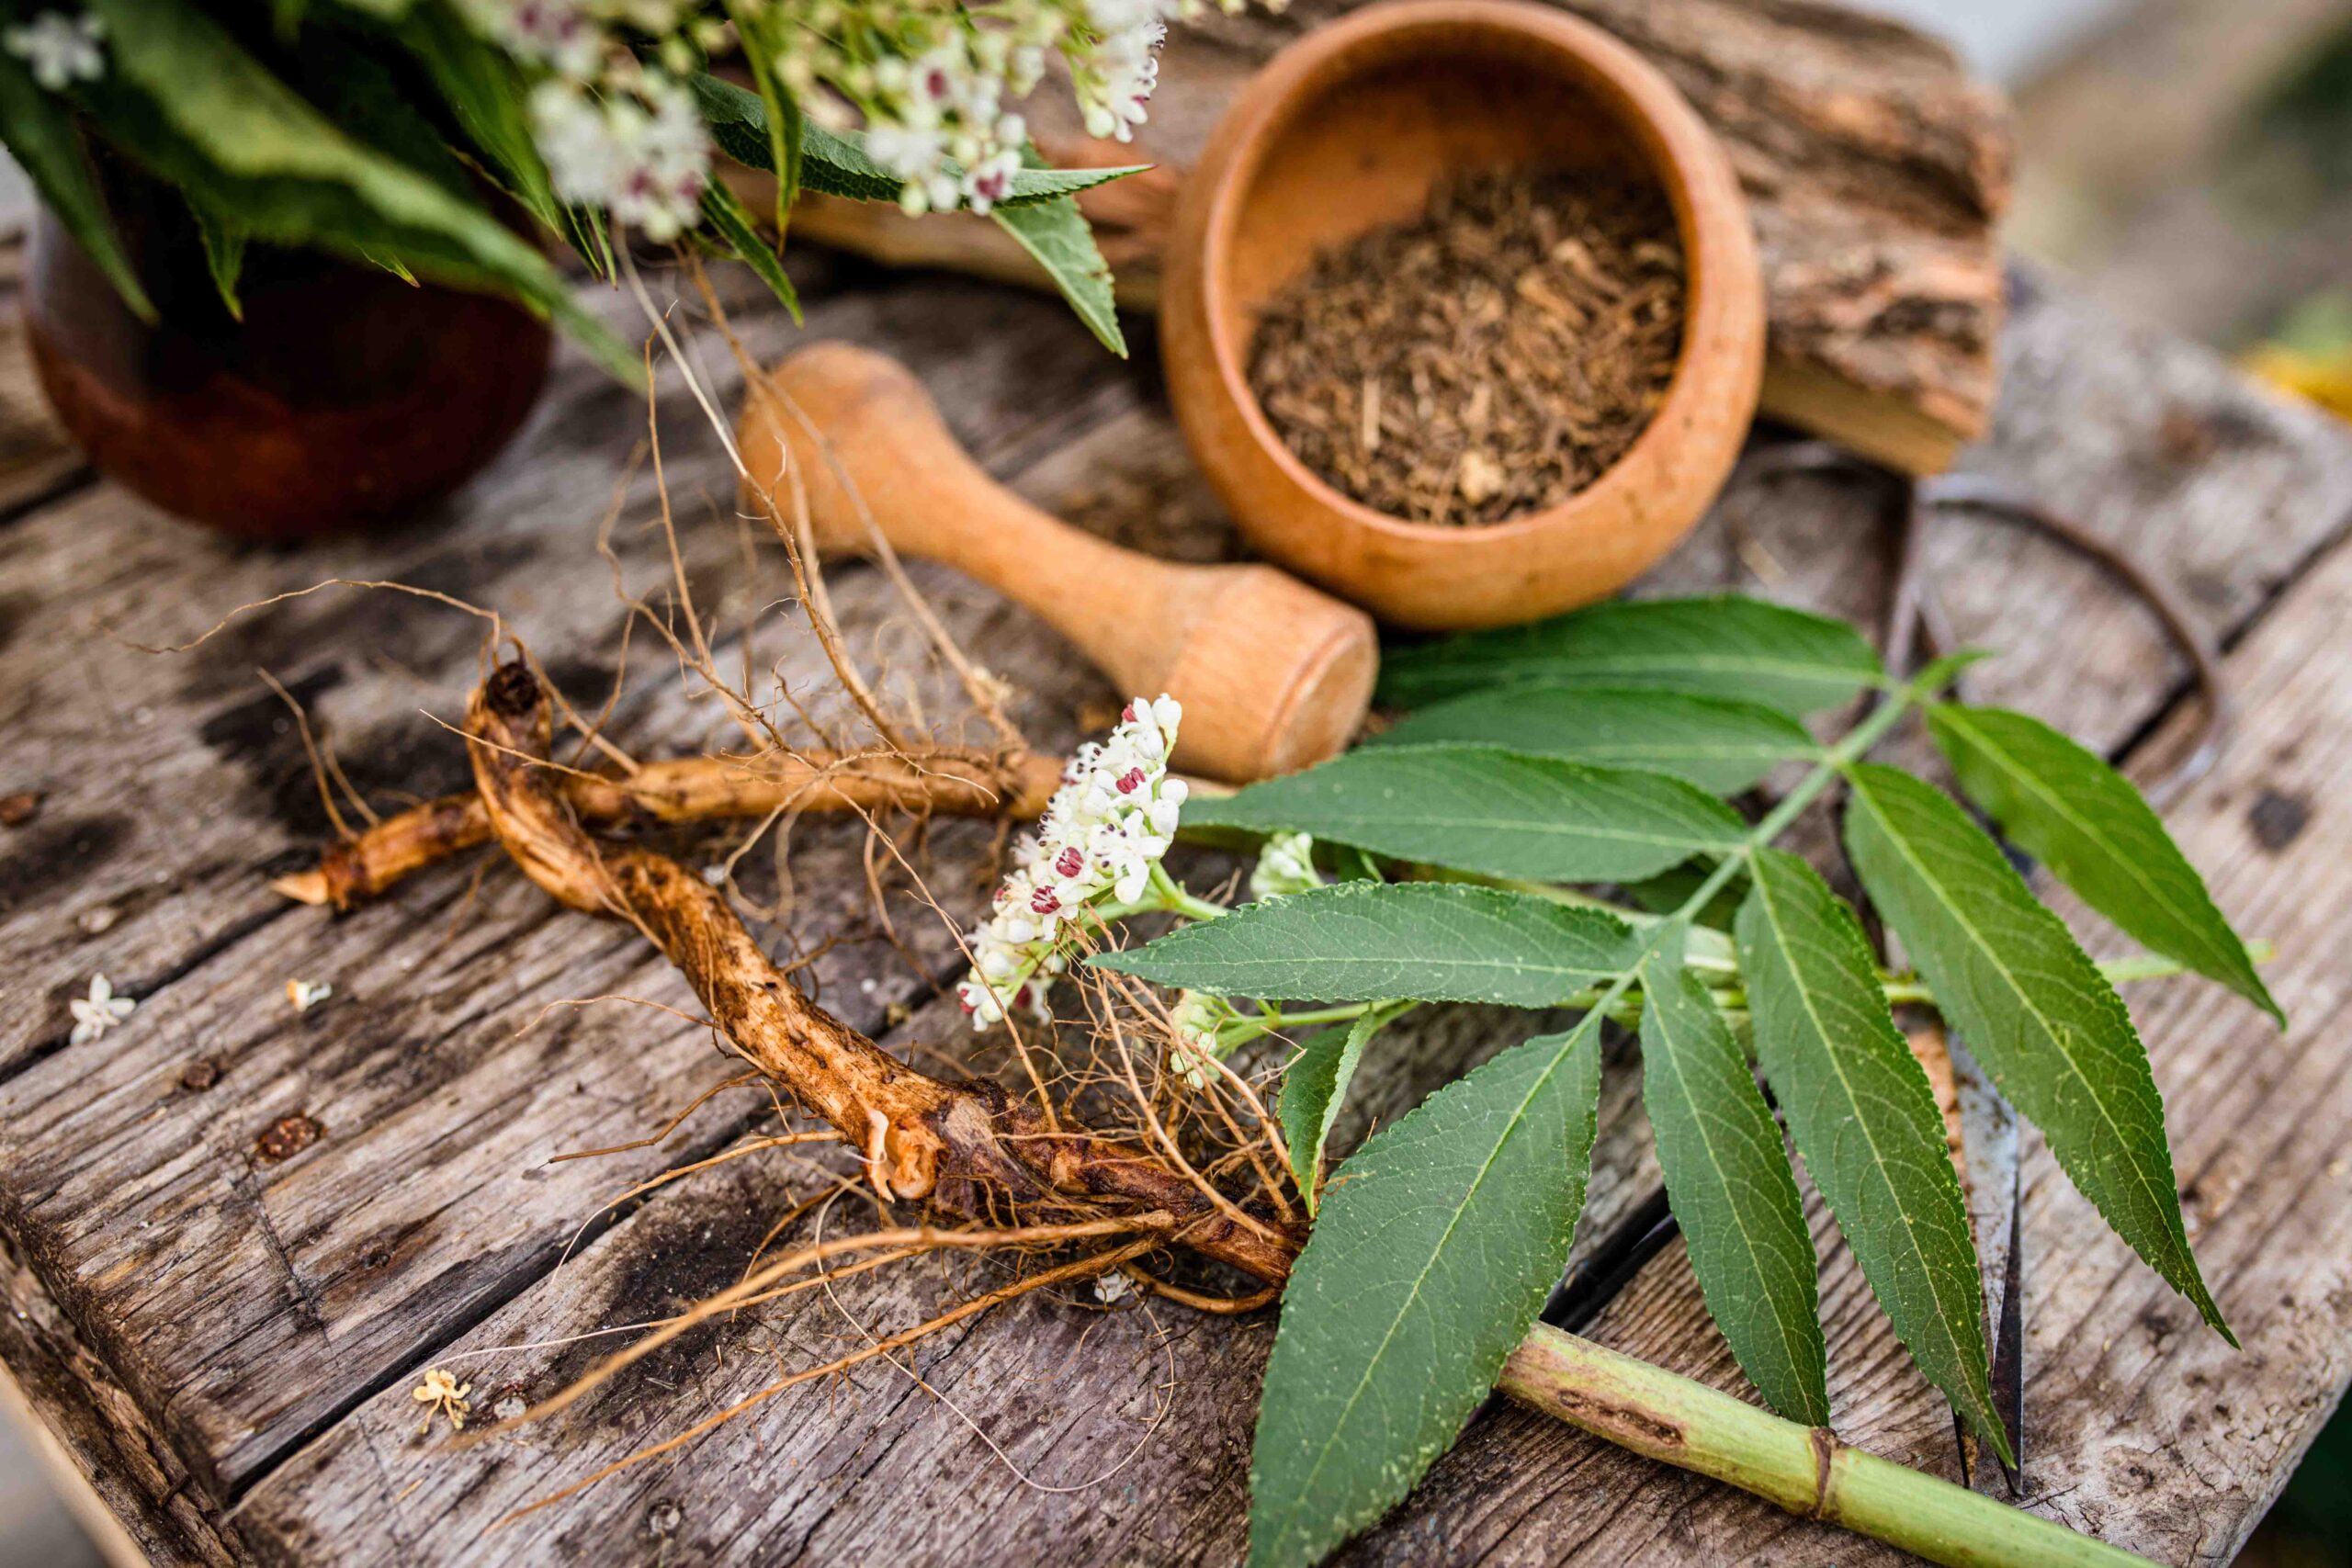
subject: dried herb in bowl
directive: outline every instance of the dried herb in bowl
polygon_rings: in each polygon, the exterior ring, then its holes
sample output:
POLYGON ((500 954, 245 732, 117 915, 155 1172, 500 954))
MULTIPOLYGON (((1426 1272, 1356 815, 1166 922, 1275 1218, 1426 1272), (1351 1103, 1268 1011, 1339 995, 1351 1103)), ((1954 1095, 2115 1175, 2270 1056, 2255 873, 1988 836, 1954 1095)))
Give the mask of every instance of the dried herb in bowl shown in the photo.
POLYGON ((1557 503, 1591 482, 1634 445, 1664 398, 1680 349, 1685 305, 1684 261, 1671 207, 1662 187, 1633 170, 1501 171, 1467 177, 1434 192, 1424 215, 1326 252, 1265 308, 1252 342, 1249 381, 1284 446, 1329 485, 1373 509, 1420 523, 1493 524, 1557 503))

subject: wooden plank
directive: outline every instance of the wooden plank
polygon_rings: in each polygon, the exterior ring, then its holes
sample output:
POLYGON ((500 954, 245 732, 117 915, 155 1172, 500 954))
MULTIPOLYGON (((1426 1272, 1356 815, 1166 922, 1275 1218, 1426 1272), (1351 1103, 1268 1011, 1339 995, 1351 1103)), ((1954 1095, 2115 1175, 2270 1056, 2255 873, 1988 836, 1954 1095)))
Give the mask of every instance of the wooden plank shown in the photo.
POLYGON ((0 1247, 0 1404, 37 1419, 51 1450, 54 1485, 111 1562, 222 1567, 243 1555, 233 1527, 205 1507, 189 1487, 186 1466, 99 1357, 89 1350, 28 1268, 0 1247))
MULTIPOLYGON (((504 1349, 639 1320, 724 1283, 797 1183, 747 1162, 723 1177, 658 1197, 447 1349, 424 1348, 372 1398, 253 1487, 239 1517, 287 1558, 411 1553, 464 1561, 517 1551, 587 1562, 729 1552, 783 1561, 1063 1556, 1074 1561, 1228 1561, 1239 1546, 1248 1435, 1268 1325, 1155 1311, 1142 1314, 1036 1303, 926 1343, 916 1362, 931 1392, 880 1364, 782 1396, 670 1461, 617 1477, 503 1535, 478 1533, 500 1517, 760 1387, 784 1365, 803 1365, 859 1343, 849 1318, 898 1325, 941 1300, 938 1274, 843 1283, 841 1310, 807 1295, 753 1322, 728 1325, 552 1426, 455 1455, 417 1441, 408 1389, 425 1365, 447 1362, 485 1388, 543 1395, 586 1363, 586 1348, 504 1349), (1103 1480, 1148 1428, 1155 1382, 1169 1404, 1148 1447, 1103 1480)), ((2242 626, 2352 509, 2352 442, 2307 412, 2261 399, 2198 351, 2128 337, 2075 301, 2034 297, 2018 311, 2008 360, 2022 391, 1984 465, 2033 480, 2099 528, 2134 530, 2144 555, 2195 582, 2216 627, 2242 626), (2191 428, 2212 436, 2199 464, 2154 462, 2191 428)), ((1793 1525, 1751 1515, 1721 1489, 1648 1466, 1520 1414, 1484 1418, 1407 1510, 1357 1550, 1389 1560, 1615 1561, 1619 1553, 1742 1555, 1793 1525)), ((1948 597, 1963 628, 2016 650, 1996 691, 2074 721, 2111 745, 2160 708, 2173 680, 2157 641, 2128 603, 2028 541, 1953 524, 1937 543, 1948 597)), ((1864 612, 1876 590, 1867 491, 1810 478, 1736 493, 1663 582, 1737 585, 1761 565, 1776 590, 1864 612)), ((1875 1310, 1824 1226, 1825 1291, 1842 1430, 1927 1464, 1950 1463, 1949 1424, 1879 1327, 1875 1310)), ((1647 1269, 1597 1330, 1615 1342, 1718 1382, 1736 1378, 1712 1329, 1687 1314, 1687 1274, 1671 1253, 1647 1269)), ((1454 1012, 1450 1035, 1405 1037, 1409 1066, 1365 1107, 1394 1115, 1422 1074, 1455 1068, 1523 1035, 1532 1021, 1454 1012)), ((1594 1232, 1628 1212, 1651 1179, 1623 1063, 1608 1078, 1608 1154, 1595 1181, 1594 1232)), ((1094 455, 1143 452, 1141 416, 1125 413, 1046 468, 1082 475, 1094 455)), ((1193 503, 1156 491, 1142 499, 1182 531, 1199 527, 1193 503)), ((936 1013, 916 1019, 904 1036, 947 1041, 954 1023, 936 1013)), ((2038 1451, 2086 1441, 2080 1427, 2037 1432, 2038 1451)), ((1135 514, 1112 481, 1091 504, 1135 514)), ((1801 1553, 1860 1555, 1800 1534, 1801 1553)))
MULTIPOLYGON (((1994 230, 2008 199, 2010 141, 2000 94, 1966 74, 1947 47, 1899 24, 1827 5, 1792 6, 1752 0, 1555 0, 1632 44, 1669 76, 1723 139, 1751 204, 1765 272, 1770 323, 1766 412, 1914 472, 1937 472, 1988 425, 2001 317, 2000 262, 1994 230)), ((1152 304, 1178 193, 1220 111, 1256 65, 1306 28, 1349 8, 1351 0, 1300 0, 1278 15, 1209 18, 1171 35, 1148 121, 1131 146, 1087 141, 1063 96, 1050 87, 1029 105, 1034 130, 1057 163, 1155 164, 1155 171, 1082 197, 1128 304, 1152 304)), ((1002 231, 983 220, 910 220, 888 205, 812 198, 795 220, 797 232, 903 265, 955 265, 989 276, 1036 280, 1038 274, 1002 231)))

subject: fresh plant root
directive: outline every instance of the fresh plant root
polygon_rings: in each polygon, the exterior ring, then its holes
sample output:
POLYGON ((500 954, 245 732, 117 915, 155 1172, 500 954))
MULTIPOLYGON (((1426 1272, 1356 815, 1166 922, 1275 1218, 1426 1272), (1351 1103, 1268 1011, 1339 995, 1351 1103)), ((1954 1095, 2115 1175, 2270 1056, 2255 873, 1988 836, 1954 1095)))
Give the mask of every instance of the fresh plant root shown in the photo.
POLYGON ((679 968, 727 1039, 749 1060, 865 1154, 869 1178, 885 1201, 926 1201, 944 1212, 984 1220, 1011 1209, 1071 1218, 1165 1213, 1168 1241, 1232 1266, 1269 1284, 1283 1283, 1302 1238, 1277 1222, 1240 1214, 1141 1148, 1100 1137, 985 1082, 937 1080, 899 1061, 809 1000, 766 956, 719 891, 672 859, 639 846, 599 845, 580 827, 564 788, 544 766, 553 730, 548 695, 527 666, 518 660, 501 667, 472 696, 466 729, 479 797, 491 831, 532 881, 569 908, 630 921, 679 968))
MULTIPOLYGON (((778 812, 896 809, 1030 819, 1039 816, 1059 781, 1061 759, 1035 753, 996 755, 970 750, 946 749, 907 755, 881 751, 850 756, 816 752, 751 762, 714 757, 649 762, 628 776, 559 773, 556 785, 580 821, 603 829, 765 817, 778 812)), ((318 867, 275 879, 272 889, 300 902, 345 910, 379 895, 408 875, 493 838, 490 815, 478 793, 451 794, 403 811, 324 850, 318 867)))

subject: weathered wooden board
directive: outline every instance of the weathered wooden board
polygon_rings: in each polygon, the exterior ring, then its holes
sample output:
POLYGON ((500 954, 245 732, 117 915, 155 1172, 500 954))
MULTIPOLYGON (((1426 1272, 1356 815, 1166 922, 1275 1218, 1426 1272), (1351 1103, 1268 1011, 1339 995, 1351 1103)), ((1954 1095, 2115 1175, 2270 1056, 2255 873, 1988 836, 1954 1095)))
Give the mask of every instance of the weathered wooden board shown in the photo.
MULTIPOLYGON (((634 399, 574 369, 534 434, 443 525, 378 547, 352 544, 292 558, 219 547, 104 489, 0 535, 0 593, 21 609, 1 720, 41 812, 10 835, 6 919, 14 997, 0 1096, 1 1222, 220 1496, 234 1490, 395 1363, 534 1278, 594 1205, 668 1156, 534 1168, 554 1153, 636 1136, 723 1070, 698 1030, 620 1005, 560 1014, 519 1035, 541 1001, 658 989, 667 972, 631 936, 578 927, 504 876, 470 894, 467 868, 452 867, 359 921, 306 919, 261 885, 276 857, 313 852, 324 828, 293 728, 253 671, 269 667, 311 704, 365 786, 427 794, 463 777, 462 750, 418 709, 456 712, 476 673, 481 626, 463 615, 389 597, 300 600, 179 660, 140 653, 93 633, 93 622, 129 620, 132 637, 184 637, 237 603, 335 575, 401 579, 498 604, 588 703, 616 660, 622 614, 594 551, 594 527, 640 416, 634 399), (136 1022, 93 1051, 62 1049, 63 1001, 103 970, 145 999, 136 1022), (320 1147, 275 1167, 255 1153, 261 1133, 297 1113, 327 1129, 320 1147), (335 983, 335 1001, 298 1019, 281 990, 293 976, 335 983), (182 1078, 199 1059, 217 1082, 194 1090, 182 1078)), ((928 316, 949 346, 933 382, 984 453, 1041 442, 1052 418, 1089 416, 1088 380, 1122 373, 1069 344, 1057 363, 967 360, 956 349, 1063 324, 1057 307, 966 285, 845 298, 823 329, 866 336, 885 311, 903 327, 928 316)), ((804 901, 795 925, 854 938, 814 971, 836 1007, 865 1024, 922 983, 873 942, 855 831, 834 823, 797 834, 804 901)), ((1041 739, 1066 744, 1080 682, 1048 638, 990 636, 1010 612, 976 590, 952 585, 942 612, 1016 683, 1043 694, 1041 739)), ((645 695, 670 685, 668 707, 623 714, 633 742, 669 751, 723 740, 711 704, 688 705, 641 632, 635 668, 645 695)), ((669 478, 682 502, 732 493, 715 446, 672 420, 669 478)), ((738 534, 700 509, 687 543, 706 608, 723 603, 738 534)), ((856 572, 840 585, 841 610, 871 633, 901 617, 876 576, 856 572)), ((968 826, 934 834, 942 886, 969 885, 985 832, 968 826)), ((787 633, 759 645, 798 684, 821 688, 814 646, 787 633)), ((892 910, 930 967, 944 966, 948 945, 910 903, 892 910)), ((629 513, 635 581, 651 584, 642 487, 629 513)), ((771 551, 730 613, 779 595, 771 551)), ((892 667, 912 679, 911 640, 891 626, 892 667)), ((785 329, 773 318, 751 327, 771 347, 785 329)))
MULTIPOLYGON (((601 1560, 1065 1554, 1083 1561, 1230 1558, 1265 1324, 1034 1303, 924 1344, 918 1359, 939 1401, 883 1362, 782 1398, 691 1450, 486 1539, 489 1522, 797 1366, 858 1343, 842 1308, 818 1295, 696 1337, 558 1423, 458 1455, 416 1443, 409 1386, 429 1363, 472 1376, 483 1408, 512 1381, 542 1394, 589 1359, 586 1347, 458 1356, 639 1320, 730 1280, 766 1223, 808 1179, 768 1156, 660 1196, 552 1265, 595 1205, 653 1168, 720 1147, 754 1108, 714 1106, 662 1151, 546 1168, 548 1155, 640 1134, 725 1069, 698 1030, 616 1003, 526 1024, 546 1002, 616 990, 676 1005, 684 990, 624 932, 558 914, 511 875, 447 866, 344 922, 269 905, 260 870, 323 830, 295 738, 249 672, 265 665, 304 693, 368 788, 428 794, 459 776, 457 744, 415 710, 454 714, 475 668, 478 629, 446 612, 300 602, 187 659, 160 660, 89 634, 96 618, 135 615, 147 639, 190 635, 233 601, 338 573, 404 576, 498 604, 583 700, 598 695, 622 619, 588 542, 642 410, 573 367, 526 445, 431 533, 290 558, 211 546, 104 490, 0 531, 0 592, 18 635, 0 653, 1 734, 51 798, 3 847, 50 845, 0 916, 14 964, 0 1065, 0 1225, 28 1256, 24 1275, 184 1471, 199 1521, 234 1502, 233 1543, 275 1557, 601 1560), (62 1048, 63 998, 102 966, 146 997, 131 1024, 94 1047, 62 1048), (318 1145, 276 1166, 254 1152, 260 1132, 297 1110, 325 1124, 318 1145), (277 992, 290 976, 335 981, 337 999, 298 1020, 277 992), (178 1087, 196 1056, 221 1069, 210 1089, 178 1087), (23 835, 113 816, 111 833, 23 835)), ((2254 398, 2201 355, 2130 337, 2067 300, 2028 301, 2009 336, 2010 415, 1984 463, 2031 480, 2189 582, 2216 628, 2238 627, 2300 569, 2352 505, 2352 446, 2314 417, 2254 398)), ((1048 302, 929 280, 828 298, 811 324, 908 353, 981 457, 1026 492, 1110 533, 1193 556, 1229 547, 1141 369, 1108 362, 1048 302)), ((1566 1559, 1602 1525, 1652 1545, 1774 1539, 1737 1498, 1513 1416, 1482 1423, 1410 1510, 1362 1551, 1566 1559), (1591 1514, 1583 1477, 1622 1518, 1591 1514)), ((2119 745, 2159 712, 2176 679, 2151 628, 2112 591, 2037 544, 1954 523, 1938 536, 1949 604, 1968 633, 2018 652, 1984 686, 2119 745)), ((1747 585, 1867 615, 1883 572, 1868 486, 1792 478, 1736 491, 1657 585, 1747 585)), ((1825 1286, 1847 1434, 1948 1463, 1939 1419, 1834 1251, 1825 1286)), ((1029 695, 1021 715, 1051 745, 1108 694, 1030 622, 978 591, 927 573, 951 626, 1029 695)), ((869 1026, 950 965, 934 924, 903 899, 892 906, 921 974, 869 941, 818 964, 831 1004, 869 1026)), ((1688 1371, 1730 1374, 1671 1255, 1653 1264, 1599 1331, 1688 1371)), ((1367 1109, 1393 1115, 1431 1079, 1520 1037, 1527 1020, 1464 1011, 1396 1042, 1367 1109)), ((794 832, 797 934, 868 930, 854 831, 808 820, 794 832)), ((725 738, 640 634, 617 736, 649 753, 725 738)), ((1613 1069, 1589 1235, 1604 1235, 1652 1190, 1629 1071, 1613 1069)), ((845 620, 942 712, 897 608, 872 573, 842 570, 834 587, 845 620)), ((694 500, 686 539, 701 600, 763 604, 772 589, 740 578, 735 531, 694 500)), ((673 491, 726 504, 727 477, 674 397, 662 428, 673 491)), ((841 1286, 850 1313, 902 1315, 948 1285, 930 1271, 841 1286)), ((956 828, 933 835, 933 889, 968 909, 981 834, 956 828)), ((2102 1414, 2102 1436, 2121 1444, 2188 1405, 2183 1387, 2156 1381, 2144 1416, 2102 1414)), ((653 581, 641 481, 621 536, 639 584, 653 581)), ((936 1010, 893 1037, 956 1052, 961 1032, 936 1010)), ((812 653, 772 630, 755 647, 806 677, 812 653)), ((2279 1362, 2277 1401, 2325 1399, 2279 1362)), ((2084 1442, 2060 1409, 2039 1451, 2084 1442)), ((2046 1178, 2036 1202, 2075 1201, 2046 1178)))
MULTIPOLYGON (((1986 429, 1995 396, 1994 356, 2001 321, 2001 264, 1995 231, 2008 197, 2011 152, 2006 106, 1996 88, 1968 76, 1948 47, 1897 23, 1835 6, 1761 0, 1555 0, 1632 45, 1673 81, 1723 140, 1751 206, 1764 269, 1770 328, 1764 403, 1768 412, 1915 472, 1936 472, 1986 429)), ((1299 0, 1279 13, 1205 17, 1171 36, 1148 121, 1131 146, 1087 141, 1063 95, 1047 91, 1032 101, 1033 128, 1051 158, 1065 164, 1155 164, 1155 169, 1081 197, 1128 305, 1154 303, 1180 184, 1232 94, 1272 51, 1355 0, 1299 0)), ((1042 276, 1005 232, 983 220, 910 220, 888 205, 812 197, 796 224, 802 232, 901 265, 953 265, 994 276, 1037 279, 1042 276)))

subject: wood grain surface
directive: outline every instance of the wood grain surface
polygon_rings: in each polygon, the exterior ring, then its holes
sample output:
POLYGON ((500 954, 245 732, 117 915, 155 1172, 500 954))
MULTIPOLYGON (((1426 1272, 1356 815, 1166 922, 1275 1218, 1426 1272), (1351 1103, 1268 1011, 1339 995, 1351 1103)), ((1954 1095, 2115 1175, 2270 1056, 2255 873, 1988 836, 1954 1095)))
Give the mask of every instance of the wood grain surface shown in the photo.
MULTIPOLYGON (((755 1155, 603 1213, 635 1181, 730 1146, 766 1116, 750 1093, 723 1095, 660 1148, 550 1165, 552 1156, 643 1136, 729 1069, 690 1021, 604 995, 682 1006, 684 987, 628 931, 562 913, 491 858, 438 867, 346 919, 279 904, 263 884, 328 830, 297 730, 257 670, 296 692, 359 786, 385 805, 453 787, 465 771, 452 720, 480 667, 481 623, 424 602, 339 589, 277 606, 176 657, 129 646, 188 640, 238 604, 338 576, 405 581, 498 607, 577 703, 598 703, 621 660, 625 612, 594 545, 645 409, 570 355, 523 444, 444 513, 401 535, 289 556, 228 546, 71 478, 0 528, 0 791, 40 791, 35 818, 0 831, 0 1231, 12 1251, 0 1353, 151 1556, 189 1562, 1233 1561, 1241 1540, 1249 1431, 1271 1320, 1039 1297, 762 1405, 688 1448, 493 1532, 498 1519, 803 1366, 997 1277, 973 1262, 873 1274, 699 1330, 556 1421, 454 1451, 409 1395, 428 1365, 470 1379, 478 1413, 553 1391, 610 1342, 571 1337, 657 1316, 734 1280, 770 1223, 817 1180, 808 1168, 755 1155), (141 1006, 104 1040, 71 1047, 65 1002, 103 969, 141 1006), (333 982, 334 998, 298 1016, 283 999, 288 978, 333 982), (263 1134, 299 1115, 316 1141, 272 1160, 263 1134)), ((2034 1506, 2165 1559, 2225 1562, 2352 1372, 2336 889, 2352 819, 2328 805, 2349 570, 2334 545, 2352 507, 2352 439, 2312 412, 2263 397, 2199 350, 2125 331, 2074 299, 2021 284, 2005 342, 2002 417, 1969 466, 2021 479, 2176 581, 2231 652, 2246 716, 2224 768, 2176 807, 2176 821, 2230 913, 2282 949, 2273 978, 2298 1021, 2286 1042, 2218 992, 2164 986, 2143 1004, 2201 1255, 2248 1349, 2233 1358, 2124 1252, 2037 1149, 2029 1170, 2029 1462, 2034 1506)), ((1232 549, 1165 416, 1149 363, 1113 362, 1051 302, 972 282, 880 277, 812 253, 797 260, 814 335, 851 337, 906 358, 982 465, 1021 494, 1104 536, 1191 560, 1232 549)), ((1496 1412, 1354 1555, 1390 1562, 1871 1562, 1870 1548, 1516 1412, 1496 1412)), ((2182 680, 2152 622, 2092 570, 2025 535, 1953 517, 1931 536, 1942 600, 1964 637, 2003 649, 1974 694, 2027 707, 2127 758, 2160 755, 2182 680)), ((764 931, 782 953, 840 937, 810 967, 829 1006, 929 1063, 966 1056, 971 1037, 933 989, 956 965, 939 922, 899 883, 876 913, 856 823, 805 819, 791 829, 787 883, 764 848, 737 869, 747 895, 790 905, 764 931)), ((1878 480, 1812 476, 1744 479, 1643 591, 1739 588, 1871 616, 1887 573, 1878 480)), ((819 655, 781 606, 782 563, 733 516, 731 475, 673 380, 663 387, 663 458, 698 605, 718 613, 722 657, 821 691, 819 655)), ((1911 1463, 1951 1469, 1949 1416, 1904 1358, 1824 1222, 1824 1301, 1840 1434, 1911 1463)), ((1017 694, 1014 713, 1042 745, 1102 723, 1113 694, 1033 618, 942 570, 916 568, 945 622, 1017 694)), ((1539 1025, 1521 1014, 1453 1009, 1385 1040, 1343 1138, 1539 1025)), ((1742 1388, 1672 1248, 1607 1304, 1590 1332, 1681 1371, 1742 1388)), ((959 705, 879 574, 843 565, 833 597, 866 667, 957 739, 959 705)), ((737 740, 640 627, 610 733, 644 755, 737 740)), ((1611 1061, 1582 1259, 1610 1247, 1656 1193, 1629 1061, 1611 1061)), ((978 908, 989 830, 967 822, 922 835, 925 883, 957 915, 978 908)), ((632 590, 662 593, 666 559, 641 469, 611 536, 632 590)), ((746 300, 738 323, 763 355, 800 339, 746 300)))

